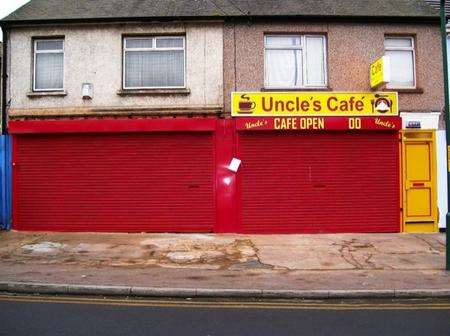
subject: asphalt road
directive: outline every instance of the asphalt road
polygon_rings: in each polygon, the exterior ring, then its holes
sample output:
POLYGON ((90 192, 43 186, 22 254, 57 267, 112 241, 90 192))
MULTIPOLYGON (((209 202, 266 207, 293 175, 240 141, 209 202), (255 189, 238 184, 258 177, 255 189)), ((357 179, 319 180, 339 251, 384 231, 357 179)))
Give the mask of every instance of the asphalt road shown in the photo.
POLYGON ((356 302, 351 303, 345 302, 253 302, 209 301, 134 300, 130 301, 84 298, 38 297, 17 297, 0 295, 0 335, 37 335, 41 336, 50 335, 94 335, 98 336, 107 335, 141 335, 188 336, 225 335, 229 336, 240 335, 276 336, 287 335, 346 335, 382 336, 387 335, 416 336, 450 335, 450 301, 356 302))

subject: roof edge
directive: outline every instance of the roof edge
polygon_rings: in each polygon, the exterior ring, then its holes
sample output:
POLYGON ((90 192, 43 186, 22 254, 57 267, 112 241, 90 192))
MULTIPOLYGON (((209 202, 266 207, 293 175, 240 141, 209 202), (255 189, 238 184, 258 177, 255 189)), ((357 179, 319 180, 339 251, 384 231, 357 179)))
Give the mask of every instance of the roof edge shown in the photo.
POLYGON ((408 23, 412 24, 419 23, 440 23, 440 17, 432 15, 428 16, 347 16, 325 15, 291 15, 269 16, 263 15, 259 16, 253 15, 245 16, 195 16, 173 17, 127 17, 105 18, 86 18, 42 20, 0 20, 0 26, 5 27, 9 27, 29 25, 69 24, 98 23, 107 23, 140 22, 162 22, 185 21, 252 21, 271 20, 275 21, 289 19, 308 21, 326 20, 329 21, 376 22, 397 23, 408 23), (409 21, 412 19, 416 20, 413 22, 409 21))

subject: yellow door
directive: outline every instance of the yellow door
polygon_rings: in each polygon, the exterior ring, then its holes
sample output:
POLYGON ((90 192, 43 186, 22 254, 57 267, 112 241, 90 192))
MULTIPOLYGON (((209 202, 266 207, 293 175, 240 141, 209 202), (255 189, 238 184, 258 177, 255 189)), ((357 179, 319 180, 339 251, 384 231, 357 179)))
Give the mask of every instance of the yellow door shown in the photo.
POLYGON ((437 219, 436 173, 435 148, 435 131, 406 130, 402 132, 402 150, 403 200, 403 231, 408 232, 437 232, 438 228, 437 219))

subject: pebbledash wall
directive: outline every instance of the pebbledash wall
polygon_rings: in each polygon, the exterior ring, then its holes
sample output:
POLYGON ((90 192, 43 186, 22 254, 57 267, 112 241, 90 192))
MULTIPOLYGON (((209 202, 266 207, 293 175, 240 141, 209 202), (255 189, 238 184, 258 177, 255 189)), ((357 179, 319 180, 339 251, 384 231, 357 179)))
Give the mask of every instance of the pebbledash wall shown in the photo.
POLYGON ((333 91, 370 91, 368 68, 373 61, 384 53, 383 41, 386 34, 414 36, 416 45, 416 60, 417 92, 399 93, 400 112, 441 112, 443 104, 443 87, 442 64, 436 61, 441 55, 439 25, 380 24, 314 23, 285 22, 278 24, 248 23, 224 24, 188 23, 180 25, 126 25, 71 26, 54 29, 37 27, 29 28, 14 28, 10 34, 8 62, 9 79, 7 94, 10 100, 9 113, 12 118, 27 109, 44 108, 57 108, 60 116, 65 116, 64 108, 160 106, 202 106, 223 107, 226 113, 230 113, 230 92, 235 91, 260 91, 264 86, 264 54, 263 37, 265 33, 296 33, 321 32, 327 35, 328 88, 333 91), (186 33, 186 81, 190 94, 122 96, 118 93, 122 86, 122 37, 128 34, 186 33), (30 98, 27 94, 31 92, 32 64, 32 38, 42 36, 65 36, 64 78, 67 96, 30 98), (94 99, 85 101, 81 97, 81 85, 86 82, 92 83, 94 87, 94 99))
POLYGON ((442 114, 444 104, 443 87, 443 71, 441 59, 442 52, 440 31, 437 23, 410 24, 406 23, 354 22, 327 22, 329 23, 288 21, 277 22, 273 20, 269 22, 227 22, 224 27, 224 113, 230 113, 230 92, 235 91, 259 91, 264 89, 264 34, 297 34, 320 33, 326 35, 327 45, 327 61, 328 91, 370 91, 369 68, 371 63, 384 54, 384 36, 414 36, 415 51, 416 90, 396 90, 399 94, 399 111, 404 120, 421 120, 422 124, 437 130, 436 134, 437 142, 436 147, 438 174, 439 227, 445 227, 445 219, 447 211, 445 126, 442 114))
POLYGON ((8 62, 10 75, 8 95, 12 101, 8 110, 11 117, 34 115, 46 115, 50 114, 63 116, 75 113, 81 114, 94 107, 191 107, 221 109, 223 98, 223 23, 219 23, 141 24, 105 24, 78 26, 77 25, 54 27, 13 28, 10 33, 8 62), (122 37, 132 34, 154 35, 165 34, 186 34, 186 88, 190 90, 189 94, 167 94, 127 95, 118 93, 122 88, 122 37), (32 74, 32 38, 64 36, 65 45, 64 66, 64 90, 68 95, 63 97, 41 96, 30 97, 32 74), (81 93, 82 83, 93 83, 94 95, 93 100, 83 100, 81 93), (36 108, 45 110, 35 111, 25 111, 36 108), (78 112, 71 110, 69 108, 77 108, 78 112))
POLYGON ((328 81, 329 90, 336 91, 370 91, 369 70, 370 64, 384 54, 384 37, 387 35, 414 36, 416 45, 416 66, 417 86, 418 90, 406 93, 399 90, 400 112, 440 112, 444 103, 442 65, 438 60, 441 56, 441 44, 439 24, 393 24, 371 23, 329 23, 325 24, 310 22, 301 23, 292 21, 283 23, 245 23, 237 24, 227 23, 224 28, 224 69, 225 111, 230 111, 230 91, 260 91, 264 86, 264 35, 274 33, 297 33, 301 34, 314 33, 325 33, 327 40, 327 59, 328 81))

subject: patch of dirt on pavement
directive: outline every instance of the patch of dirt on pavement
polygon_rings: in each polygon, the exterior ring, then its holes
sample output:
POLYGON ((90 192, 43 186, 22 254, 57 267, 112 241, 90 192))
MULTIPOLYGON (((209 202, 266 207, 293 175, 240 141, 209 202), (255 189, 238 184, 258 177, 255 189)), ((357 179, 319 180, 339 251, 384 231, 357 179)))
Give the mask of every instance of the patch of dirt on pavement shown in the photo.
POLYGON ((356 269, 375 268, 375 265, 369 260, 372 258, 372 254, 366 250, 373 250, 374 248, 373 244, 360 242, 356 239, 352 239, 350 240, 344 240, 338 243, 331 244, 339 247, 339 252, 341 256, 347 263, 351 265, 356 269))
POLYGON ((267 268, 258 261, 257 252, 250 239, 238 239, 231 237, 226 237, 213 239, 208 235, 189 235, 156 235, 152 238, 140 239, 130 242, 110 241, 106 240, 102 242, 78 239, 67 240, 69 239, 50 240, 51 237, 42 237, 46 240, 30 241, 16 245, 14 249, 0 250, 0 258, 5 262, 44 264, 58 264, 96 267, 105 266, 142 268, 153 267, 182 268, 217 269, 233 269, 237 270, 267 268))
POLYGON ((256 252, 249 239, 217 240, 194 239, 164 244, 154 244, 144 245, 148 250, 148 254, 149 258, 153 258, 159 266, 166 267, 217 269, 230 269, 236 264, 240 264, 248 262, 257 261, 256 252))
POLYGON ((420 235, 406 235, 402 236, 396 236, 397 241, 389 240, 368 242, 354 238, 348 240, 344 239, 331 244, 337 247, 341 258, 349 264, 356 270, 368 269, 373 270, 396 269, 413 269, 434 268, 440 261, 436 256, 443 257, 444 250, 439 242, 434 236, 420 235))

